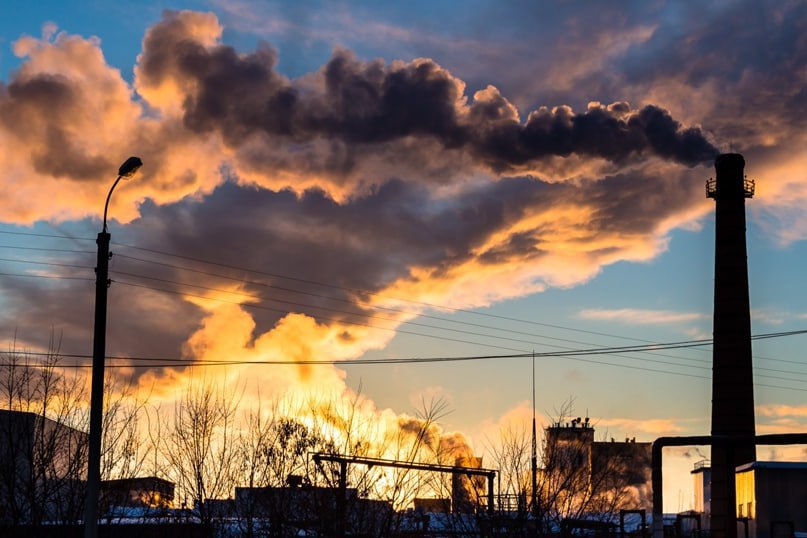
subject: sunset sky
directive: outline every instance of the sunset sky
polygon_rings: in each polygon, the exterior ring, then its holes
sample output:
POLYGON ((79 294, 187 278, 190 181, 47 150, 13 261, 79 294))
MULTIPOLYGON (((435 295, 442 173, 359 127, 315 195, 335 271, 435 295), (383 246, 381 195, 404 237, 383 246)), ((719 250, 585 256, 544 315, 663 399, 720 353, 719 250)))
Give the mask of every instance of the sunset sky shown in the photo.
MULTIPOLYGON (((0 19, 0 314, 3 346, 42 350, 54 330, 67 354, 91 354, 96 233, 100 230, 104 200, 120 163, 133 154, 145 161, 140 174, 117 187, 110 206, 112 249, 108 355, 230 361, 293 361, 501 355, 706 339, 711 335, 715 205, 703 193, 717 152, 742 152, 757 195, 746 203, 753 335, 807 329, 807 88, 807 4, 798 1, 644 2, 251 2, 246 0, 103 2, 16 2, 0 19)), ((316 391, 349 400, 356 391, 367 397, 366 412, 389 420, 417 411, 423 401, 444 397, 453 411, 441 421, 446 432, 461 432, 483 454, 506 424, 528 425, 531 415, 531 359, 507 358, 464 362, 355 365, 244 365, 126 370, 168 402, 191 376, 211 376, 243 391, 245 403, 316 391)), ((599 439, 709 433, 711 349, 704 348, 536 359, 537 410, 542 423, 572 397, 575 415, 592 417, 599 439)), ((807 335, 754 342, 758 433, 807 431, 807 335)), ((666 511, 691 508, 689 469, 701 456, 679 450, 666 492, 666 511)), ((759 459, 806 456, 801 450, 763 449, 759 459)))

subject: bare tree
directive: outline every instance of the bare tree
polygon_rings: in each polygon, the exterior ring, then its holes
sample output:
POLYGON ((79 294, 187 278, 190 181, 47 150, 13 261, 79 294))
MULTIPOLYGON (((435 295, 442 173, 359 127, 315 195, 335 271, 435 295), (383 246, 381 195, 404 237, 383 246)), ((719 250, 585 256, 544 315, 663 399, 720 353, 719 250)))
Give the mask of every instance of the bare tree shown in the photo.
POLYGON ((85 472, 87 441, 84 431, 87 419, 85 406, 84 378, 76 374, 68 376, 61 372, 58 340, 52 334, 48 353, 34 355, 16 349, 16 343, 3 355, 0 370, 0 398, 7 408, 0 412, 0 438, 0 519, 13 524, 41 524, 45 522, 73 522, 79 519, 83 505, 83 476, 85 472))
POLYGON ((525 427, 519 428, 512 424, 500 430, 498 443, 489 443, 489 452, 492 458, 491 465, 499 471, 498 478, 498 503, 500 511, 512 516, 504 521, 508 525, 507 532, 511 536, 527 535, 528 524, 535 521, 531 518, 532 508, 532 493, 531 489, 532 481, 531 455, 532 443, 525 427))
POLYGON ((292 523, 304 517, 304 513, 320 513, 323 507, 311 506, 297 488, 303 486, 309 488, 317 484, 317 474, 310 456, 311 452, 335 452, 333 441, 299 419, 301 407, 296 412, 282 411, 276 403, 267 417, 259 408, 248 413, 239 442, 240 461, 241 469, 239 475, 245 479, 247 488, 237 498, 236 506, 242 530, 248 536, 253 536, 261 527, 259 521, 269 521, 268 531, 273 535, 285 535, 292 523))
POLYGON ((206 382, 188 386, 181 400, 175 405, 172 417, 166 420, 168 429, 160 441, 161 455, 167 465, 168 474, 186 500, 189 496, 203 523, 210 524, 217 516, 216 503, 208 501, 230 497, 237 482, 237 472, 239 468, 237 460, 236 415, 238 399, 231 394, 206 382))

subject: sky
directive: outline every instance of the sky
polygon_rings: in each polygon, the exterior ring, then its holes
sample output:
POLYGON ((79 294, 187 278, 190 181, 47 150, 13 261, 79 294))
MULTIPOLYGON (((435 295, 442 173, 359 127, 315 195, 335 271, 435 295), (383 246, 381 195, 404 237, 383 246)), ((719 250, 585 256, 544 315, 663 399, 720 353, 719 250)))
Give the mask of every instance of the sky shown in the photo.
MULTIPOLYGON (((136 177, 117 186, 109 206, 112 251, 107 354, 116 356, 251 361, 387 359, 500 355, 708 339, 711 333, 714 240, 713 203, 703 192, 718 152, 742 152, 757 193, 747 202, 752 334, 798 331, 807 327, 807 289, 802 284, 807 251, 807 4, 796 1, 644 2, 251 2, 245 0, 106 2, 88 1, 17 4, 0 19, 0 317, 5 345, 41 350, 55 332, 65 353, 91 353, 94 247, 105 199, 120 163, 135 154, 145 163, 136 177)), ((245 402, 317 392, 348 401, 361 393, 365 412, 392 423, 439 397, 452 409, 441 422, 446 434, 459 434, 480 454, 495 444, 501 428, 528 426, 532 411, 532 362, 528 357, 444 363, 132 368, 125 372, 167 402, 194 376, 207 376, 243 390, 245 402)), ((653 352, 535 359, 536 408, 544 425, 570 399, 574 415, 589 416, 602 439, 709 433, 710 347, 653 352)), ((804 431, 807 426, 805 336, 755 341, 755 397, 758 433, 804 431)), ((689 509, 692 497, 689 469, 701 456, 691 449, 672 453, 664 510, 689 509)), ((804 457, 802 450, 762 449, 760 459, 804 457)))

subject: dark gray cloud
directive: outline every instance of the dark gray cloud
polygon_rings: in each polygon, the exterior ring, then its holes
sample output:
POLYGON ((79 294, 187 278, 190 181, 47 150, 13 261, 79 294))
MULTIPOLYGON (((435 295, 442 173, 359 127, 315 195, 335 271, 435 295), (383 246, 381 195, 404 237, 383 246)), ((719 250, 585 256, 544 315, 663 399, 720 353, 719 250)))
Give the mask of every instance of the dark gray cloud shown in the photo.
POLYGON ((240 54, 226 45, 208 46, 192 39, 190 30, 184 26, 187 13, 166 12, 163 20, 148 31, 137 72, 143 85, 158 85, 171 79, 184 89, 184 120, 187 127, 198 132, 219 131, 230 147, 238 147, 256 133, 289 145, 323 138, 358 145, 372 145, 414 137, 429 139, 445 149, 465 149, 495 171, 506 171, 549 156, 585 155, 620 162, 633 155, 648 154, 692 166, 710 160, 717 152, 697 127, 685 128, 660 107, 650 106, 637 110, 621 107, 595 107, 578 114, 567 108, 540 109, 530 114, 525 122, 507 111, 509 104, 498 92, 490 98, 462 105, 464 83, 428 58, 406 63, 361 62, 347 51, 338 50, 318 74, 319 85, 287 80, 275 71, 276 53, 265 44, 250 54, 240 54))
MULTIPOLYGON (((435 192, 421 183, 391 179, 366 194, 338 203, 317 188, 298 195, 288 191, 277 192, 226 182, 207 197, 159 206, 148 202, 141 209, 142 217, 115 233, 111 271, 114 282, 110 291, 108 353, 113 354, 174 357, 182 354, 184 340, 199 327, 205 313, 181 295, 209 296, 212 290, 240 288, 243 292, 261 299, 245 306, 256 322, 255 337, 268 331, 288 312, 302 312, 322 323, 340 322, 390 326, 378 317, 395 317, 395 313, 365 310, 361 302, 397 281, 416 280, 412 269, 426 268, 436 280, 472 261, 485 266, 522 265, 540 267, 544 257, 560 253, 555 242, 565 234, 583 242, 591 241, 584 263, 597 263, 597 256, 609 255, 601 237, 635 238, 637 242, 652 240, 658 222, 681 212, 702 189, 701 182, 692 182, 692 171, 685 168, 660 178, 638 172, 618 174, 576 184, 550 183, 528 177, 515 177, 469 186, 448 197, 435 192), (585 219, 557 225, 551 216, 557 208, 585 209, 585 219), (542 215, 541 223, 509 232, 525 219, 542 215), (130 249, 126 244, 135 244, 150 250, 130 249), (183 257, 164 256, 158 252, 178 254, 183 257)), ((4 279, 5 299, 10 306, 2 324, 26 330, 25 340, 43 342, 51 325, 65 334, 64 351, 90 353, 93 283, 60 281, 53 287, 4 279), (30 334, 30 327, 42 327, 42 320, 49 320, 40 334, 30 334)), ((86 255, 73 261, 90 268, 95 263, 92 255, 86 255)), ((216 293, 221 299, 243 302, 244 296, 216 293)), ((92 276, 91 270, 76 270, 74 276, 92 276)))
MULTIPOLYGON (((802 130, 807 114, 804 70, 807 63, 807 5, 803 2, 742 0, 708 5, 698 2, 684 2, 667 5, 654 14, 647 14, 645 21, 654 23, 655 29, 648 41, 627 51, 607 67, 614 70, 610 91, 627 97, 638 92, 654 92, 667 86, 687 92, 699 116, 699 122, 722 142, 729 142, 745 151, 770 144, 771 137, 802 130)), ((590 80, 580 83, 584 89, 601 74, 593 73, 590 80)))
POLYGON ((36 149, 31 156, 33 167, 37 172, 55 177, 82 180, 91 180, 101 177, 115 166, 104 155, 88 153, 70 129, 73 118, 80 117, 86 97, 80 93, 72 82, 65 77, 57 75, 39 74, 33 77, 13 80, 6 88, 0 87, 0 129, 36 149))
MULTIPOLYGON (((94 282, 61 280, 49 281, 1 276, 0 285, 4 290, 4 308, 0 314, 0 323, 5 329, 4 339, 9 339, 15 332, 19 341, 46 347, 51 332, 61 339, 61 351, 65 353, 90 354, 92 350, 95 288, 94 282)), ((184 339, 199 325, 202 312, 195 305, 140 288, 133 288, 113 283, 108 292, 107 355, 176 357, 181 354, 184 339)), ((94 257, 84 255, 80 258, 60 261, 86 265, 88 269, 58 270, 62 275, 93 279, 94 257)))
MULTIPOLYGON (((610 105, 593 104, 581 113, 564 106, 536 109, 522 121, 506 97, 491 86, 467 104, 464 83, 432 60, 405 62, 362 61, 339 49, 317 73, 292 81, 277 72, 277 53, 266 44, 246 55, 224 45, 204 45, 187 26, 186 14, 170 12, 148 32, 138 66, 138 84, 155 87, 170 81, 183 91, 181 123, 152 117, 159 128, 135 133, 146 149, 146 162, 154 169, 167 168, 173 158, 171 141, 188 144, 216 132, 235 153, 241 178, 232 178, 209 193, 197 193, 194 162, 182 174, 149 186, 198 194, 195 198, 161 205, 147 200, 140 208, 141 217, 115 236, 119 240, 192 258, 178 259, 116 246, 113 267, 114 284, 110 297, 110 353, 178 356, 184 340, 198 328, 205 313, 179 296, 242 284, 244 291, 264 299, 252 311, 257 335, 271 329, 286 312, 305 312, 323 323, 335 319, 377 324, 359 304, 368 292, 377 292, 424 269, 437 279, 472 261, 483 267, 509 264, 536 267, 563 247, 554 242, 566 232, 593 247, 580 246, 591 266, 612 261, 627 240, 653 242, 659 223, 676 215, 703 195, 700 172, 656 162, 663 159, 690 166, 709 161, 716 151, 699 128, 684 126, 659 104, 635 108, 617 99, 610 105), (305 177, 308 148, 321 142, 332 152, 320 165, 336 174, 348 174, 357 161, 380 156, 400 171, 393 178, 386 172, 340 198, 316 188, 274 191, 253 185, 241 164, 246 161, 269 174, 292 170, 305 177), (573 182, 553 182, 532 177, 465 178, 442 193, 430 183, 412 180, 410 168, 443 167, 451 182, 454 154, 505 176, 544 159, 570 156, 603 158, 611 162, 608 175, 578 174, 573 182), (567 224, 552 218, 558 207, 586 215, 567 224), (546 214, 545 222, 516 226, 546 214), (216 260, 220 265, 202 265, 196 259, 216 260), (177 187, 187 177, 188 188, 177 187)), ((68 79, 39 75, 0 88, 0 119, 7 129, 29 117, 39 123, 30 133, 50 132, 38 170, 59 175, 45 167, 62 151, 69 153, 65 174, 77 180, 116 168, 91 154, 73 151, 62 127, 80 110, 82 96, 68 79)), ((69 335, 64 348, 89 351, 92 286, 71 285, 58 289, 23 285, 2 282, 14 316, 3 319, 5 326, 33 327, 43 319, 69 335)), ((312 183, 328 188, 312 168, 312 183)), ((642 21, 632 20, 621 23, 627 28, 642 21)), ((798 105, 804 91, 791 95, 798 105)), ((23 126, 16 136, 27 136, 23 126)))

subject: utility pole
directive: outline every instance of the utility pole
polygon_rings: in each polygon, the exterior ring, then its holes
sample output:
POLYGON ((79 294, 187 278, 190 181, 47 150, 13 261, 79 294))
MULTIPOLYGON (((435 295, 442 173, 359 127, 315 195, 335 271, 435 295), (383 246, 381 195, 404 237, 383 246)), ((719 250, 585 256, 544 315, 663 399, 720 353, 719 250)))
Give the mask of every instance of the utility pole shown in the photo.
POLYGON ((102 436, 105 347, 108 288, 110 284, 108 269, 110 256, 109 247, 111 236, 107 230, 107 212, 112 193, 120 180, 130 178, 142 165, 142 161, 136 157, 130 157, 121 166, 116 179, 107 196, 104 211, 102 231, 98 233, 96 242, 98 246, 96 273, 96 287, 90 412, 90 421, 87 478, 84 518, 84 538, 97 538, 97 527, 100 481, 100 467, 102 436))
POLYGON ((535 384, 535 355, 533 351, 532 360, 532 427, 531 450, 531 480, 532 510, 536 520, 536 525, 538 525, 538 518, 540 518, 538 501, 539 497, 537 490, 537 445, 536 422, 536 407, 535 384))

